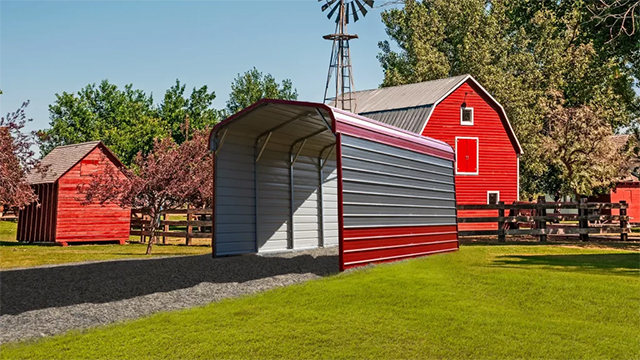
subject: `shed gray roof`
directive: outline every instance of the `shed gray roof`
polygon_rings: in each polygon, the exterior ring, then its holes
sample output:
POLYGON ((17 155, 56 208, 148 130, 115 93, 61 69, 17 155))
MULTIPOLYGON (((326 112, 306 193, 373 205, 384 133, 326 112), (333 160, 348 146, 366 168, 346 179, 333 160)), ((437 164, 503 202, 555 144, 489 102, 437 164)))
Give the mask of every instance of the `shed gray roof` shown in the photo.
POLYGON ((44 173, 40 172, 32 172, 27 175, 27 180, 32 184, 54 183, 62 176, 86 156, 102 142, 99 141, 88 142, 56 147, 47 155, 42 159, 41 163, 46 170, 44 173))

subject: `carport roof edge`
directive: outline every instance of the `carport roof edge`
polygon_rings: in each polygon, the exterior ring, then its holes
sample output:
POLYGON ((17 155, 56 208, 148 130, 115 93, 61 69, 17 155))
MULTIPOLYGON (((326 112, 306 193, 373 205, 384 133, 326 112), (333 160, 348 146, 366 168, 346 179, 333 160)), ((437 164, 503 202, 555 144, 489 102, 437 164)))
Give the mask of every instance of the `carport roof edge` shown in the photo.
POLYGON ((360 132, 377 133, 386 139, 377 139, 378 141, 395 146, 425 153, 450 160, 454 159, 453 149, 447 143, 428 137, 423 136, 376 121, 360 115, 355 114, 320 103, 274 99, 263 99, 229 117, 214 126, 211 131, 209 137, 209 146, 211 151, 212 147, 211 139, 213 135, 222 128, 234 122, 266 105, 272 104, 309 107, 319 110, 323 110, 331 117, 331 130, 335 133, 343 133, 347 135, 359 136, 360 132), (408 144, 414 144, 414 146, 405 146, 408 144))

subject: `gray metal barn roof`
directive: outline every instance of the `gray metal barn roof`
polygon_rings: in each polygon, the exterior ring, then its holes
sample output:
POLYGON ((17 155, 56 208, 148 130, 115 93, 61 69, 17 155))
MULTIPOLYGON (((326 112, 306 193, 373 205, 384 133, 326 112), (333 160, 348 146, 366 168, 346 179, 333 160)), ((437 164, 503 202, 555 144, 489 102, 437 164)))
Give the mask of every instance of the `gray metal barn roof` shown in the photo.
POLYGON ((453 77, 411 84, 375 89, 359 91, 355 92, 358 113, 378 112, 380 111, 433 105, 440 99, 459 85, 465 79, 470 76, 466 74, 453 77))
POLYGON ((356 112, 361 115, 410 132, 421 134, 436 105, 461 85, 469 80, 483 90, 486 94, 498 107, 508 132, 513 141, 517 152, 522 155, 523 150, 507 118, 506 113, 500 104, 469 74, 417 83, 368 90, 356 91, 352 95, 356 103, 356 112))
POLYGON ((435 104, 470 76, 466 74, 453 77, 417 83, 354 92, 357 112, 362 115, 411 132, 420 133, 435 104))

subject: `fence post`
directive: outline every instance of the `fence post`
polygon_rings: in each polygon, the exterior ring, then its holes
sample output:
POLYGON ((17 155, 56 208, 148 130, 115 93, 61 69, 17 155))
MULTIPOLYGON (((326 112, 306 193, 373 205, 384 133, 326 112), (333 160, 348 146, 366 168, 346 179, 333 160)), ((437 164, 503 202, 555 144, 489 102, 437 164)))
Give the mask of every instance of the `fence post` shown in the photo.
POLYGON ((505 215, 505 208, 504 203, 505 202, 501 201, 498 204, 498 216, 502 219, 499 219, 498 224, 498 241, 501 242, 505 242, 505 231, 504 227, 505 223, 504 219, 505 215))
MULTIPOLYGON (((587 202, 587 198, 581 197, 579 203, 579 209, 578 215, 585 218, 580 220, 579 221, 579 228, 582 229, 587 229, 589 228, 589 224, 588 219, 585 219, 588 215, 587 202)), ((579 236, 581 241, 585 242, 590 240, 589 239, 589 234, 587 233, 582 234, 582 232, 579 236)))
POLYGON ((190 210, 190 206, 188 206, 187 209, 187 220, 189 225, 187 227, 186 241, 186 245, 190 245, 191 243, 191 236, 193 229, 193 225, 192 227, 190 223, 192 220, 192 214, 190 210))
POLYGON ((621 232, 620 237, 621 241, 627 241, 628 239, 628 234, 625 232, 627 227, 628 222, 627 220, 623 220, 623 216, 627 217, 627 204, 625 200, 621 200, 620 203, 620 209, 619 213, 621 217, 620 222, 621 232))
MULTIPOLYGON (((169 225, 165 224, 163 228, 164 233, 169 231, 169 225)), ((166 245, 166 241, 167 237, 164 235, 162 237, 162 241, 163 245, 166 245)), ((167 215, 165 212, 162 216, 162 218, 165 222, 167 219, 167 215)))
POLYGON ((143 210, 141 213, 141 237, 140 241, 143 243, 147 242, 146 241, 146 237, 144 234, 147 228, 146 223, 146 217, 143 210))
MULTIPOLYGON (((546 242, 547 240, 547 236, 544 232, 546 229, 546 220, 544 219, 540 219, 536 221, 537 223, 537 228, 541 230, 542 232, 539 236, 540 243, 541 242, 546 242)), ((543 206, 546 201, 544 196, 539 196, 537 200, 537 202, 538 206, 536 207, 537 211, 537 216, 541 217, 542 216, 546 216, 546 208, 543 206)))

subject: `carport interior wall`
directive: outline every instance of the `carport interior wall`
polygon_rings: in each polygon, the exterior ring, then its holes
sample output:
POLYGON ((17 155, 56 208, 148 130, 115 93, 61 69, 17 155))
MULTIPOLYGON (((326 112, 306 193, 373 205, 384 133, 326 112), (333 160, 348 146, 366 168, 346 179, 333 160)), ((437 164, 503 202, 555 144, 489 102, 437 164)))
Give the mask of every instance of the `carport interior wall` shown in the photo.
POLYGON ((213 140, 216 153, 215 166, 215 255, 226 255, 256 252, 282 251, 289 249, 302 249, 338 245, 337 181, 336 160, 336 137, 331 130, 329 116, 315 109, 293 107, 281 108, 272 107, 270 111, 250 113, 241 121, 234 122, 219 130, 213 140))

